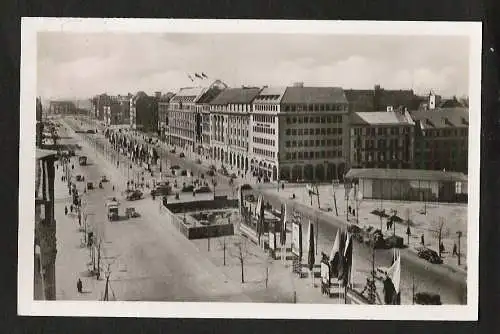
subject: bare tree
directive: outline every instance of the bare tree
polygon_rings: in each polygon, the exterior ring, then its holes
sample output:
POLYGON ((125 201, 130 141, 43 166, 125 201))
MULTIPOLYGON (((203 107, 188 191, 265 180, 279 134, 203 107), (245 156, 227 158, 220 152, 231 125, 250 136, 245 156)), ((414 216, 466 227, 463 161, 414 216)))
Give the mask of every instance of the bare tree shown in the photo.
POLYGON ((245 263, 247 258, 250 254, 248 250, 247 239, 241 236, 240 235, 240 239, 238 241, 234 242, 235 249, 235 253, 231 254, 237 258, 240 264, 241 270, 241 283, 245 283, 244 273, 244 269, 245 263))
POLYGON ((439 217, 439 221, 436 223, 434 223, 434 228, 430 229, 429 230, 437 234, 438 240, 438 251, 440 258, 442 254, 442 246, 441 248, 442 240, 443 236, 445 236, 449 234, 449 229, 445 227, 444 217, 439 217))

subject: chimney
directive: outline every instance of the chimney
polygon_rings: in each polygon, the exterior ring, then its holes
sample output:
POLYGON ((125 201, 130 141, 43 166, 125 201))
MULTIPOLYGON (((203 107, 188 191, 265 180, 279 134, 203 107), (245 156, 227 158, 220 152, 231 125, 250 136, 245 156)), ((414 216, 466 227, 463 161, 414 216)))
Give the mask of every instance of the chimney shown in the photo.
POLYGON ((157 92, 159 91, 155 92, 155 97, 159 99, 160 97, 161 99, 161 92, 157 92))
POLYGON ((302 82, 294 82, 293 85, 293 87, 298 87, 302 88, 304 87, 304 83, 302 82))

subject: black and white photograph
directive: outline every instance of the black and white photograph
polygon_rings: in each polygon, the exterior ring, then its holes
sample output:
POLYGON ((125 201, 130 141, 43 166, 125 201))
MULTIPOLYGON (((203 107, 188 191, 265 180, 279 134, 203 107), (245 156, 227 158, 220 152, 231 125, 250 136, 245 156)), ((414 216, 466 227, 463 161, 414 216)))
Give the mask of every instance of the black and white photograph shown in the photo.
POLYGON ((478 320, 479 179, 481 103, 481 23, 427 22, 122 19, 22 18, 20 140, 18 309, 20 315, 147 317, 478 320))

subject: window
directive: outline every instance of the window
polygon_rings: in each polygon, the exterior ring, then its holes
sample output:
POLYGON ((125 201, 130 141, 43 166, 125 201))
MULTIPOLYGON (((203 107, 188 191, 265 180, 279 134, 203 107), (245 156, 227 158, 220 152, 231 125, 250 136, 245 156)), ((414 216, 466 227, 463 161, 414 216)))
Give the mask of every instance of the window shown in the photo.
POLYGON ((319 147, 320 143, 320 140, 316 140, 315 142, 317 147, 319 147))
POLYGON ((297 135, 297 129, 292 129, 292 135, 295 136, 297 135))
POLYGON ((315 122, 319 124, 321 120, 321 119, 318 115, 315 119, 315 122))
POLYGON ((296 147, 297 146, 297 142, 295 141, 296 140, 292 141, 292 147, 296 147))
POLYGON ((303 146, 303 142, 304 141, 300 140, 298 142, 298 147, 302 147, 303 146))
POLYGON ((307 117, 304 117, 304 123, 307 123, 305 124, 309 123, 309 117, 305 116, 307 117))
POLYGON ((321 129, 320 128, 316 128, 315 130, 315 134, 318 135, 320 134, 321 129))
POLYGON ((309 146, 308 143, 310 141, 306 140, 304 142, 304 146, 307 147, 309 146))
POLYGON ((291 129, 286 129, 286 135, 290 135, 291 131, 291 129))
POLYGON ((321 128, 321 135, 325 135, 326 133, 326 129, 325 128, 321 128))
POLYGON ((290 147, 290 141, 286 141, 285 144, 286 147, 290 147))
POLYGON ((332 128, 331 130, 331 128, 327 128, 326 131, 327 135, 330 135, 331 133, 332 128))
POLYGON ((291 123, 291 118, 289 117, 286 118, 286 123, 289 124, 291 123))
POLYGON ((297 123, 297 118, 295 117, 292 118, 292 122, 293 124, 297 123))
POLYGON ((302 152, 298 152, 298 158, 301 159, 302 159, 303 153, 302 152))
POLYGON ((308 129, 306 127, 304 130, 303 128, 303 133, 304 135, 308 135, 309 133, 308 129))
POLYGON ((303 129, 298 129, 298 135, 301 136, 303 135, 303 129))

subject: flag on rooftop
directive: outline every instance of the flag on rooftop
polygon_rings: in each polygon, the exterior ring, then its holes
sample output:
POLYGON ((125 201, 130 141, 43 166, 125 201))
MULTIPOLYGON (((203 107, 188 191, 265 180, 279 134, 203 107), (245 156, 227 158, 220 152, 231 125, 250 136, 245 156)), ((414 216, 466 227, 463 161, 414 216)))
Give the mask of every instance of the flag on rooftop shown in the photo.
POLYGON ((208 79, 208 77, 203 71, 201 74, 203 77, 208 79))

